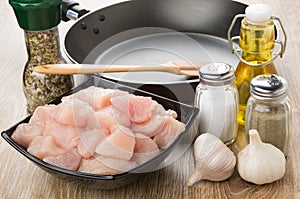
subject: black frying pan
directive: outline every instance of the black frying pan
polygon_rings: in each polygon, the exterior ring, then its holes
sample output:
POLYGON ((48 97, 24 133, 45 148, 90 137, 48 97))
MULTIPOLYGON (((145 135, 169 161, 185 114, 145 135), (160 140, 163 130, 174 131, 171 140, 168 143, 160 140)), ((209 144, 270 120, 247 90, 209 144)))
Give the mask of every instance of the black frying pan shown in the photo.
MULTIPOLYGON (((188 42, 192 40, 200 44, 202 49, 198 53, 200 57, 206 52, 210 56, 191 61, 212 62, 226 62, 235 66, 238 62, 234 55, 231 54, 229 46, 227 43, 227 31, 233 18, 237 14, 244 13, 246 5, 236 2, 228 0, 133 0, 133 1, 121 3, 86 14, 85 9, 77 9, 80 15, 85 15, 78 20, 70 29, 66 34, 64 46, 66 52, 71 61, 75 63, 124 64, 152 64, 148 62, 155 59, 157 55, 151 57, 153 53, 151 50, 157 50, 158 48, 149 48, 148 44, 157 45, 166 42, 166 46, 179 43, 181 51, 174 53, 180 58, 182 52, 184 53, 191 49, 189 45, 185 46, 181 43, 186 39, 188 42), (180 41, 176 38, 179 34, 180 41), (184 33, 185 37, 178 32, 184 33), (139 47, 144 46, 143 50, 139 47)), ((182 76, 163 73, 138 73, 134 72, 126 75, 117 73, 111 74, 102 74, 102 77, 138 88, 160 95, 186 103, 192 103, 194 98, 194 90, 198 83, 198 79, 189 78, 182 76)), ((165 46, 159 46, 158 57, 162 59, 157 62, 170 58, 168 54, 170 50, 164 51, 165 46)), ((239 35, 239 27, 237 26, 233 31, 233 35, 239 35)))

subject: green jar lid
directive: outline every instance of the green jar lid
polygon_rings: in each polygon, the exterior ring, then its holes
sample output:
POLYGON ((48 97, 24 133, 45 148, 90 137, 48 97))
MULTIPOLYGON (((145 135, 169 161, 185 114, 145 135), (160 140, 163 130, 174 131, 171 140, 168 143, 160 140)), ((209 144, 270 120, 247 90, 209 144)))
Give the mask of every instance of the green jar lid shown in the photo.
POLYGON ((13 7, 16 16, 20 27, 25 30, 30 30, 34 31, 41 30, 46 30, 56 26, 60 23, 61 19, 61 0, 9 0, 10 5, 13 7))

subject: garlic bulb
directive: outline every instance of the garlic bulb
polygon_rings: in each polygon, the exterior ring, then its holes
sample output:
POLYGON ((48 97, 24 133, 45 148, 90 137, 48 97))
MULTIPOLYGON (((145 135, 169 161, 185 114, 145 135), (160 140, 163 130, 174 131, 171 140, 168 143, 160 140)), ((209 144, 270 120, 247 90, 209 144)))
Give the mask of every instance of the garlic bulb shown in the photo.
POLYGON ((286 161, 283 153, 279 149, 274 146, 270 144, 264 143, 262 142, 258 133, 256 130, 250 130, 249 132, 250 142, 243 150, 238 153, 237 157, 238 161, 237 168, 240 175, 245 181, 251 182, 260 185, 273 182, 280 179, 284 176, 285 172, 285 165, 286 161))
POLYGON ((194 161, 195 167, 194 172, 188 181, 188 185, 191 186, 195 183, 200 180, 222 181, 225 180, 231 176, 234 170, 236 163, 236 159, 232 151, 217 137, 209 133, 204 133, 199 136, 196 140, 194 144, 194 161))

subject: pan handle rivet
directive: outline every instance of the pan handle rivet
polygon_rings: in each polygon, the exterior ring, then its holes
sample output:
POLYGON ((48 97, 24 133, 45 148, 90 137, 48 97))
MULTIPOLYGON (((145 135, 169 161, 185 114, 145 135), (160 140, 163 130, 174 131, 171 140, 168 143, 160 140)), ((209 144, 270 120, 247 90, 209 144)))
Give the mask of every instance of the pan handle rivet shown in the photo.
POLYGON ((98 28, 93 28, 94 35, 95 34, 99 34, 99 32, 100 32, 98 28))
POLYGON ((105 20, 105 16, 101 14, 100 14, 98 18, 100 21, 104 21, 105 20))
POLYGON ((87 29, 87 26, 83 21, 80 25, 81 29, 83 30, 87 29))

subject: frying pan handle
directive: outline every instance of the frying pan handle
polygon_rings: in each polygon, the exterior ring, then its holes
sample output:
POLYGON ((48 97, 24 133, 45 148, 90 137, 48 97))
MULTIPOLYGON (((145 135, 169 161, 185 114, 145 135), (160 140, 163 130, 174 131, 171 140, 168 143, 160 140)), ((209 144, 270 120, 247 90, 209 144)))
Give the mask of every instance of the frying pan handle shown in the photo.
POLYGON ((69 21, 70 19, 75 20, 76 20, 85 14, 89 12, 90 11, 80 6, 76 1, 72 0, 62 0, 62 20, 65 21, 69 21))

